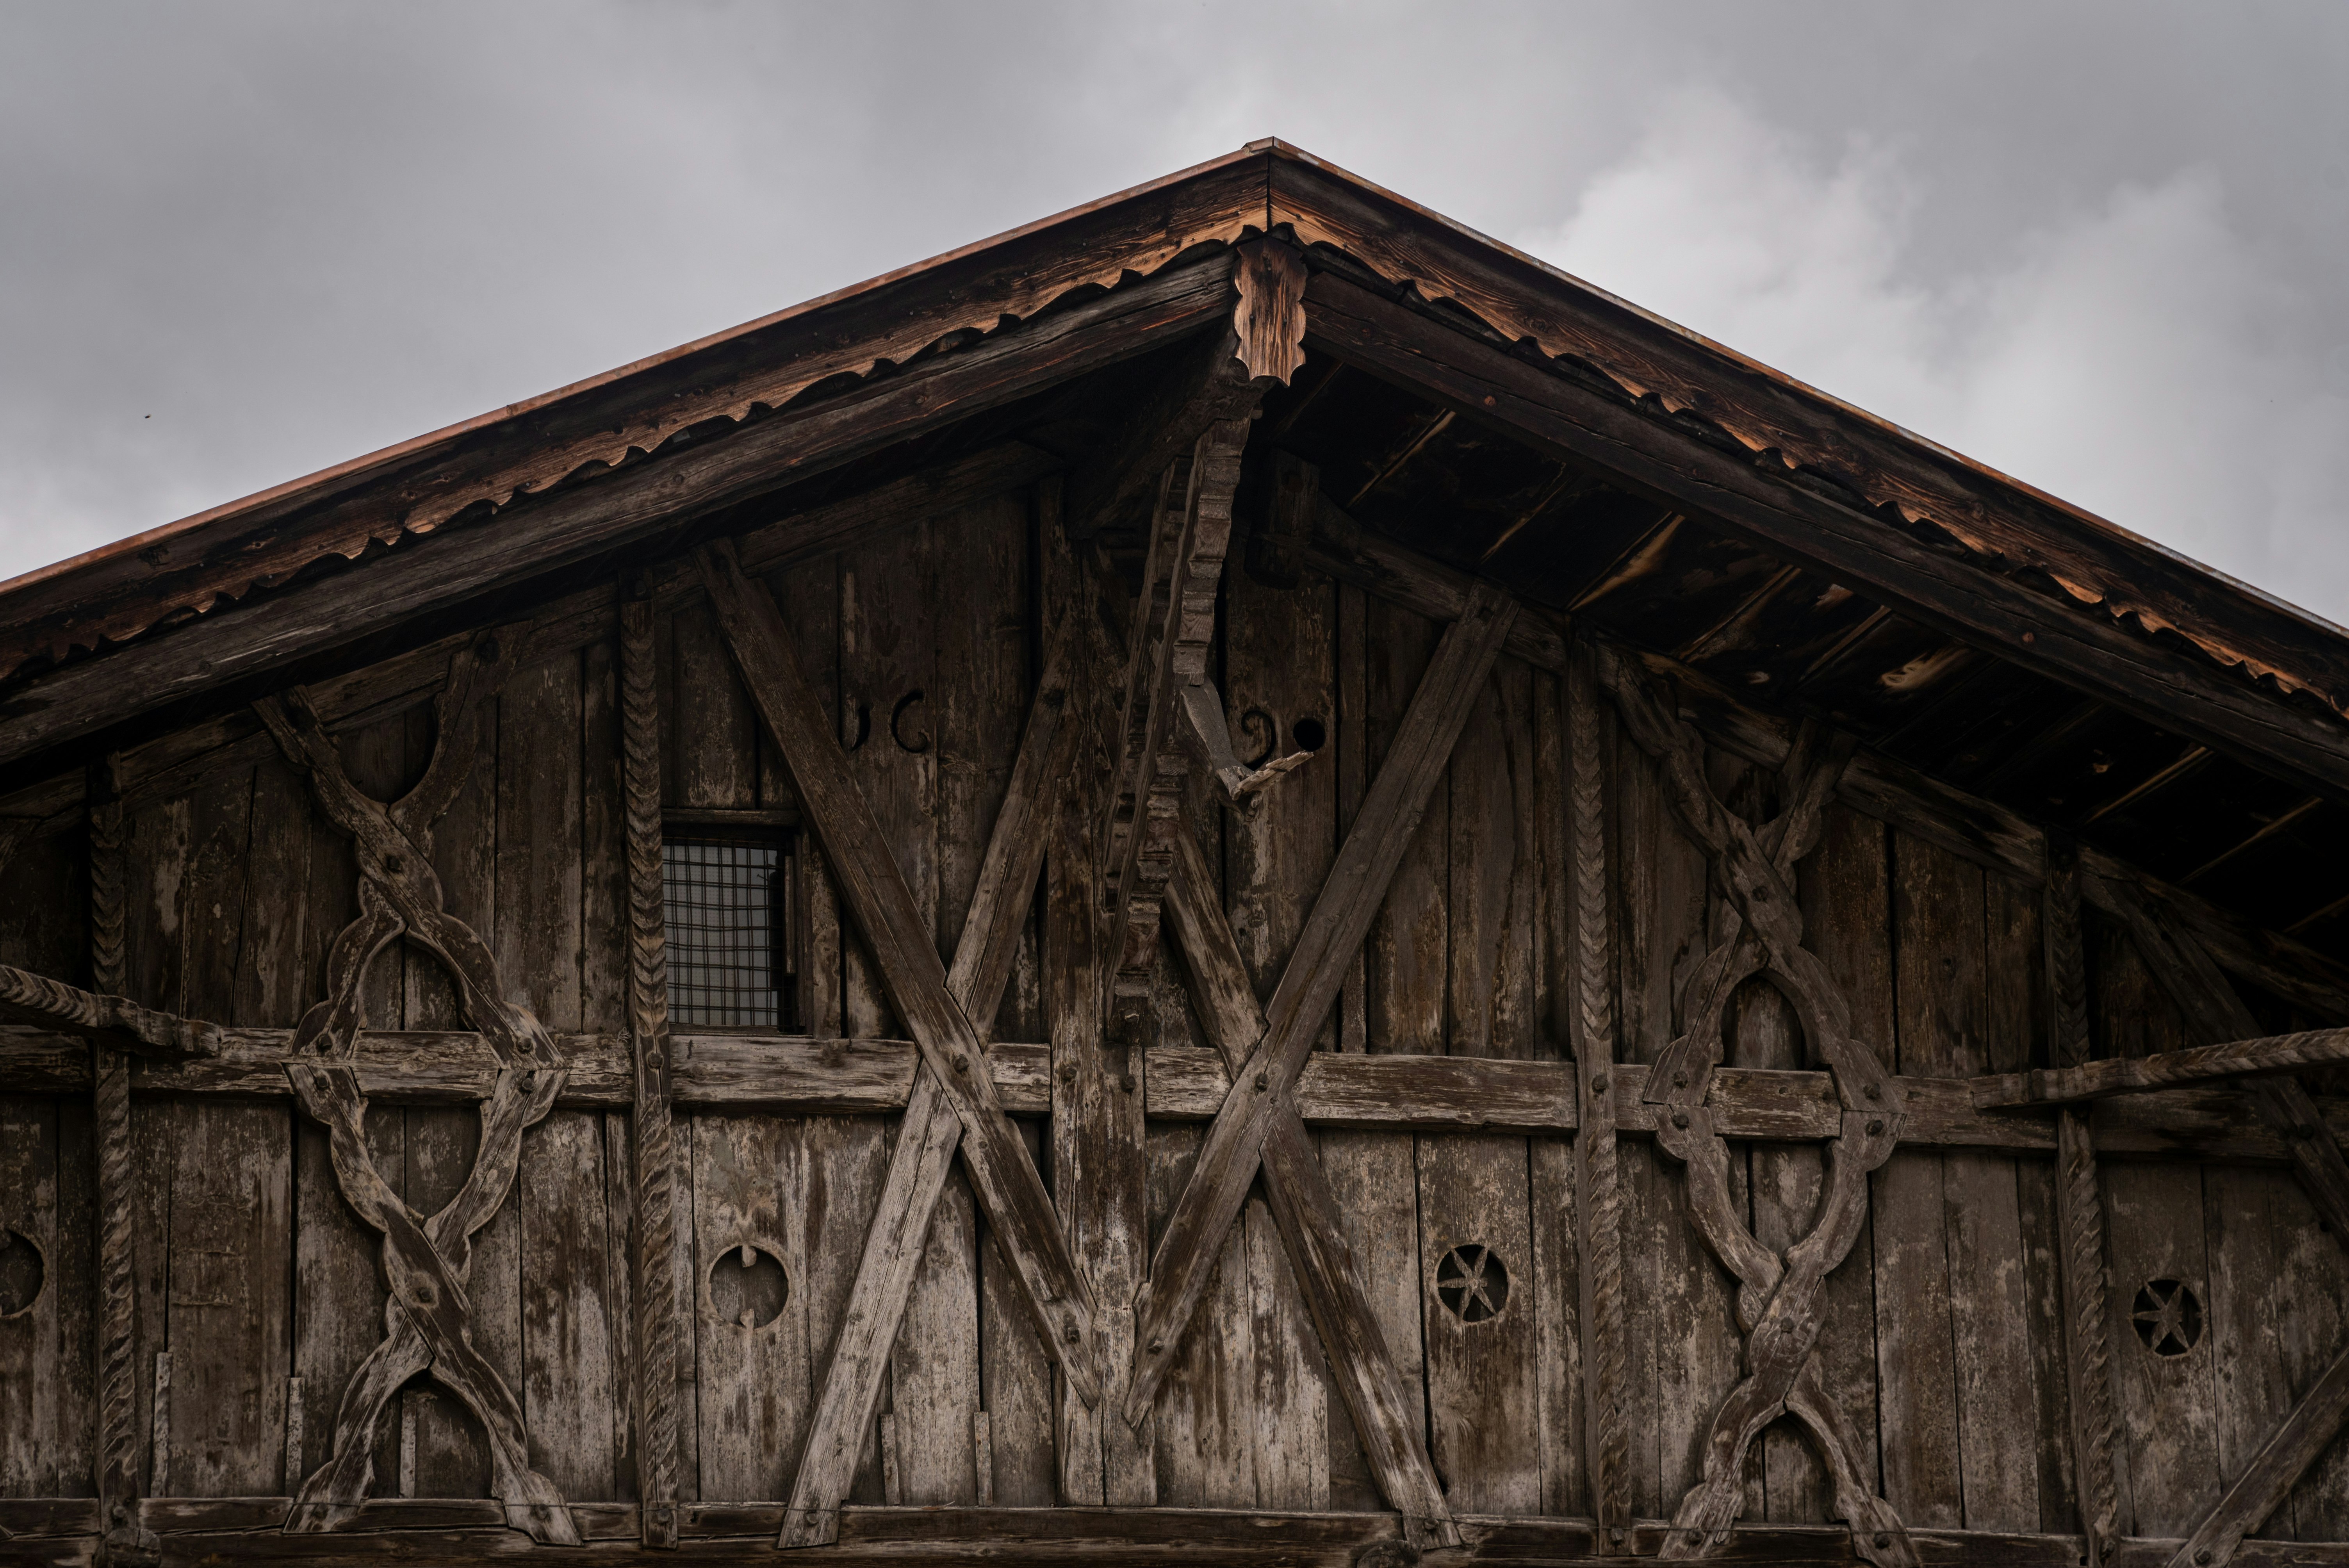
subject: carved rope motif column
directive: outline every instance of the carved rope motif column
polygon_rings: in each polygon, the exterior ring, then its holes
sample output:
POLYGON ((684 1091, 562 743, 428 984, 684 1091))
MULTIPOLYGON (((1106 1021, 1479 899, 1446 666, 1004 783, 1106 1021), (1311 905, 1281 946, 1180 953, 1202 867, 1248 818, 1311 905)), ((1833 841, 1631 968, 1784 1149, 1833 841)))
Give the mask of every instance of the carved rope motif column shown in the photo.
MULTIPOLYGON (((130 1120, 129 1055, 119 1049, 96 1044, 93 1051, 93 1131, 97 1152, 99 1308, 96 1333, 98 1416, 98 1491, 103 1506, 103 1560, 117 1568, 156 1562, 160 1543, 139 1519, 135 1254, 133 1197, 136 1172, 130 1120)), ((91 964, 95 988, 118 995, 126 987, 124 821, 112 758, 91 769, 88 789, 91 964)))
POLYGON ((293 1041, 287 1075, 305 1110, 329 1128, 331 1161, 343 1193, 361 1219, 379 1233, 389 1290, 386 1336, 357 1369, 340 1401, 331 1456, 299 1489, 284 1528, 290 1533, 330 1530, 357 1516, 372 1480, 372 1451, 403 1384, 427 1371, 472 1412, 488 1435, 492 1488, 511 1525, 543 1543, 579 1543, 571 1512, 551 1480, 530 1468, 519 1401, 471 1341, 471 1238, 499 1209, 515 1179, 523 1131, 548 1114, 565 1078, 556 1046, 531 1010, 506 1000, 494 958, 477 933, 444 910, 442 890, 429 862, 432 828, 462 788, 476 749, 478 707, 504 683, 518 630, 502 648, 497 632, 484 633, 451 658, 448 684, 436 702, 436 745, 422 779, 402 799, 388 804, 364 795, 352 782, 303 686, 256 702, 254 710, 289 760, 309 775, 321 809, 352 840, 359 868, 359 913, 329 948, 326 995, 305 1013, 293 1041), (480 1147, 465 1184, 443 1209, 425 1218, 398 1197, 377 1171, 363 1130, 367 1105, 353 1062, 367 975, 378 954, 403 934, 438 957, 455 983, 460 1007, 502 1062, 490 1097, 481 1102, 480 1147))
POLYGON ((1855 1553, 1879 1568, 1914 1568, 1917 1557, 1894 1509, 1865 1485, 1853 1424, 1826 1392, 1816 1355, 1825 1278, 1847 1255, 1868 1213, 1868 1174, 1889 1160, 1901 1130, 1885 1069, 1870 1046, 1851 1037, 1848 1002, 1817 957, 1805 948, 1793 870, 1818 842, 1825 806, 1852 751, 1847 739, 1824 745, 1819 727, 1806 722, 1780 770, 1781 812, 1758 828, 1725 808, 1704 776, 1702 743, 1632 657, 1601 647, 1599 657, 1630 734, 1661 763, 1673 810, 1711 860, 1713 885, 1725 903, 1715 946, 1690 971, 1676 1001, 1681 1029, 1651 1073, 1645 1099, 1666 1108, 1658 1123, 1658 1144, 1686 1166, 1691 1222, 1740 1285, 1735 1314, 1745 1338, 1745 1377, 1722 1402, 1703 1444, 1703 1475, 1683 1498, 1659 1555, 1671 1560, 1707 1556, 1724 1545, 1744 1502, 1744 1463, 1754 1439, 1778 1416, 1790 1413, 1810 1431, 1831 1476, 1837 1511, 1851 1528, 1855 1553), (1727 1142, 1706 1103, 1712 1078, 1725 1052, 1724 1015, 1740 985, 1765 976, 1794 1006, 1814 1055, 1827 1068, 1843 1107, 1839 1134, 1828 1144, 1826 1193, 1813 1230, 1780 1254, 1760 1243, 1737 1211, 1730 1191, 1727 1142))
POLYGON ((621 604, 621 697, 629 933, 628 1021, 634 1075, 632 1140, 635 1169, 637 1476, 645 1545, 673 1549, 678 1543, 678 1432, 676 1385, 679 1308, 676 1261, 673 1128, 662 854, 660 724, 652 602, 637 595, 621 604))

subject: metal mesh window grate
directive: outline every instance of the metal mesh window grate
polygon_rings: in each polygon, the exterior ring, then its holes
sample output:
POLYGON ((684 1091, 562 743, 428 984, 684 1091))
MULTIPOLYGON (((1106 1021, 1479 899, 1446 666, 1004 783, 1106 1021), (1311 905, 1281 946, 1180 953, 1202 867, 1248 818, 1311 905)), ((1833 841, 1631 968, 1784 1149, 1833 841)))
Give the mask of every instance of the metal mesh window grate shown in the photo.
POLYGON ((662 845, 670 1016, 673 1024, 782 1028, 791 1012, 790 979, 785 934, 790 858, 781 843, 670 838, 662 845))

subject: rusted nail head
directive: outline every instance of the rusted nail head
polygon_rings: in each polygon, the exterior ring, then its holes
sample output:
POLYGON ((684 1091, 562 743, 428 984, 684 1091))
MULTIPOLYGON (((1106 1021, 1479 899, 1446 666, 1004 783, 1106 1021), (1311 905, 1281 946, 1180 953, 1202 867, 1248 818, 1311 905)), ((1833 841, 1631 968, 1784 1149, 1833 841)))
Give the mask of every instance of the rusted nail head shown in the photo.
POLYGON ((1148 1353, 1154 1355, 1162 1352, 1164 1348, 1164 1341, 1159 1339, 1153 1339, 1147 1346, 1148 1353))
POLYGON ((404 861, 401 856, 395 854, 386 856, 382 861, 387 873, 398 875, 404 870, 404 861))
POLYGON ((1687 1083, 1687 1078, 1684 1072, 1676 1071, 1672 1077, 1672 1085, 1676 1088, 1685 1088, 1687 1083))
POLYGON ((1064 1327, 1063 1337, 1066 1342, 1072 1344, 1079 1343, 1081 1336, 1080 1330, 1075 1323, 1070 1322, 1064 1327))
POLYGON ((1889 1532, 1878 1532, 1872 1538, 1874 1546, 1879 1549, 1889 1548, 1891 1542, 1891 1539, 1889 1532))
POLYGON ((2211 1563, 2213 1559, 2213 1553, 2209 1549, 2204 1548, 2197 1551, 2194 1557, 2195 1563, 2206 1565, 2211 1563))
POLYGON ((1268 1089, 1268 1075, 1262 1073, 1258 1073, 1254 1079, 1254 1086, 1257 1090, 1263 1091, 1268 1089))
POLYGON ((1135 1077, 1129 1072, 1122 1077, 1120 1086, 1123 1092, 1130 1094, 1135 1091, 1137 1085, 1135 1077))
POLYGON ((1676 1129, 1687 1129, 1690 1124, 1690 1118, 1687 1112, 1682 1110, 1672 1112, 1671 1122, 1676 1129))
POLYGON ((1602 1074, 1594 1078, 1592 1081, 1592 1091, 1597 1094, 1606 1094, 1609 1089, 1609 1080, 1608 1077, 1602 1074))
POLYGON ((1867 1130, 1869 1136, 1880 1136, 1884 1130, 1885 1123, 1879 1119, 1873 1119, 1868 1124, 1867 1130))
POLYGON ((1879 1100, 1882 1096, 1882 1088, 1880 1084, 1870 1083, 1865 1087, 1864 1094, 1866 1098, 1871 1100, 1879 1100))
POLYGON ((957 1074, 967 1073, 968 1065, 967 1056, 957 1055, 952 1058, 952 1067, 957 1074))
POLYGON ((482 639, 478 653, 479 663, 491 664, 498 661, 501 652, 499 642, 495 635, 482 639))

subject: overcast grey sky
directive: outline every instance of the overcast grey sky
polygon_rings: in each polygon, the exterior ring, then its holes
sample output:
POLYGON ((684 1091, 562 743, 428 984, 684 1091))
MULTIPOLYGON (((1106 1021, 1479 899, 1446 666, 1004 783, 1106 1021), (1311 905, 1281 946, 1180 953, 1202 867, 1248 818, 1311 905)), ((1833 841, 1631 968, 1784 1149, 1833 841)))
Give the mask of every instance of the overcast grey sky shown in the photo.
POLYGON ((1764 360, 2333 618, 2349 616, 2349 4, 1790 5, 1004 5, 0 4, 0 577, 39 565, 1275 134, 1764 360))

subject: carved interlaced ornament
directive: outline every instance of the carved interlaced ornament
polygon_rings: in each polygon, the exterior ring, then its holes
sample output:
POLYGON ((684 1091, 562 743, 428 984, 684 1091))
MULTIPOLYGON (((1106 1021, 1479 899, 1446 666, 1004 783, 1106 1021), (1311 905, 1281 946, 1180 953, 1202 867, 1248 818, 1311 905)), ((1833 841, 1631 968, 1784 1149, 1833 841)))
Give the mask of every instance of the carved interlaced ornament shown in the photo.
POLYGON ((373 1453, 402 1385, 427 1373, 467 1408, 485 1429, 492 1455, 492 1488, 512 1525, 544 1543, 578 1544, 573 1516, 552 1481, 529 1468, 522 1412, 515 1396, 471 1342, 471 1238, 499 1209, 514 1181, 524 1130, 548 1114, 566 1076, 552 1037, 528 1008, 505 1000, 494 958, 477 933, 444 909, 442 890, 429 861, 433 828, 462 787, 475 754, 478 707, 504 683, 513 649, 488 632, 452 658, 448 685, 436 701, 436 746, 421 780, 401 799, 385 804, 355 787, 302 686, 261 700, 254 708, 288 759, 309 775, 321 809, 352 840, 359 868, 359 915, 336 938, 327 956, 326 996, 306 1012, 296 1032, 287 1075, 305 1110, 329 1129, 331 1161, 346 1200, 379 1235, 389 1289, 385 1336, 345 1389, 330 1457, 299 1489, 285 1527, 289 1533, 327 1530, 353 1519, 368 1493, 373 1453), (367 976, 378 954, 402 935, 436 956, 454 980, 460 1007, 502 1063, 492 1094, 481 1103, 479 1151, 462 1189, 437 1213, 419 1215, 378 1173, 363 1130, 367 1105, 353 1063, 367 976))
POLYGON ((1675 1010, 1681 1029, 1651 1072, 1646 1099, 1660 1105, 1658 1144, 1685 1165, 1692 1221, 1711 1249, 1740 1283, 1735 1314, 1745 1336, 1745 1376, 1718 1408, 1704 1443, 1703 1475, 1683 1498, 1660 1555, 1674 1559, 1706 1555, 1724 1545, 1744 1502, 1744 1472, 1750 1446, 1771 1421, 1788 1414, 1808 1429, 1831 1475, 1837 1513, 1850 1525, 1857 1554, 1881 1568, 1911 1568, 1917 1559, 1894 1509, 1865 1484, 1857 1429, 1826 1390, 1817 1352, 1825 1278, 1847 1256, 1868 1216, 1868 1175, 1889 1158, 1901 1130, 1887 1071, 1870 1045, 1851 1036, 1849 1003, 1818 958, 1803 945, 1804 922, 1795 896, 1795 868, 1819 840, 1825 806, 1852 751, 1847 739, 1827 742, 1816 725, 1805 724, 1779 772, 1780 813, 1758 827, 1726 808, 1705 778, 1702 744, 1631 657, 1610 657, 1618 706, 1635 741, 1661 762, 1674 811, 1711 859, 1713 886, 1723 903, 1716 943, 1682 983, 1675 1010), (1725 1053, 1727 1012, 1740 985, 1757 975, 1769 981, 1792 1005, 1814 1054, 1828 1069, 1843 1108, 1840 1133, 1827 1145, 1826 1192, 1813 1230, 1781 1253, 1761 1243, 1739 1212, 1731 1192, 1727 1145, 1706 1104, 1711 1081, 1725 1053))

